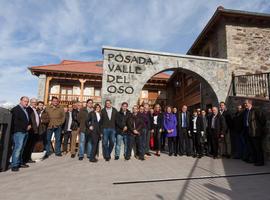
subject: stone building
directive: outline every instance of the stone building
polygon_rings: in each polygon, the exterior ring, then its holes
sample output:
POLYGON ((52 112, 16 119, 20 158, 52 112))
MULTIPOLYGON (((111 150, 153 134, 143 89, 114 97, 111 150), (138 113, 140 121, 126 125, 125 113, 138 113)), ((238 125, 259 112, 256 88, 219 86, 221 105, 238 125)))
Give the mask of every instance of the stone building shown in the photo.
MULTIPOLYGON (((226 59, 228 63, 226 72, 229 76, 228 81, 231 85, 229 90, 224 92, 224 96, 223 100, 228 100, 228 97, 233 95, 238 96, 261 98, 260 100, 269 99, 269 74, 265 73, 270 71, 270 15, 266 14, 226 9, 219 7, 188 51, 187 55, 208 57, 209 58, 226 59), (261 74, 255 77, 253 76, 242 76, 249 74, 261 74), (241 75, 241 77, 230 77, 234 73, 235 76, 241 75), (235 83, 231 83, 231 78, 235 83)), ((31 73, 39 77, 39 98, 44 99, 46 103, 49 103, 50 97, 54 95, 59 96, 63 104, 77 100, 84 101, 89 97, 93 98, 96 102, 101 102, 102 84, 102 72, 102 61, 94 62, 64 61, 59 64, 51 65, 30 67, 31 73)), ((200 107, 204 108, 211 107, 216 96, 211 86, 203 80, 207 77, 201 77, 192 72, 192 71, 174 68, 171 76, 167 73, 161 73, 151 78, 144 87, 139 96, 133 98, 139 98, 139 103, 146 102, 155 103, 170 104, 179 107, 185 104, 192 108, 200 107)), ((218 77, 223 77, 223 75, 218 75, 218 77)), ((206 72, 205 76, 208 76, 206 72)))

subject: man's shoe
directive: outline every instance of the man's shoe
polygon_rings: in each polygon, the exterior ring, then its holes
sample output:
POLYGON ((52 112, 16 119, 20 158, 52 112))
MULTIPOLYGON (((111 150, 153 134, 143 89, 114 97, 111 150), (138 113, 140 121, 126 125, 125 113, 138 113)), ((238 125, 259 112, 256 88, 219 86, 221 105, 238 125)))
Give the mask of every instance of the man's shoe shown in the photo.
POLYGON ((20 171, 19 170, 19 168, 17 167, 13 167, 12 166, 11 171, 16 172, 20 171))
POLYGON ((79 157, 79 160, 82 161, 83 159, 83 157, 79 157))
POLYGON ((125 157, 125 160, 130 160, 130 157, 125 157))
POLYGON ((176 158, 178 156, 176 152, 174 155, 176 158))
POLYGON ((119 156, 115 156, 115 160, 119 160, 119 156))
POLYGON ((37 162, 33 160, 29 160, 28 163, 35 163, 37 162))
POLYGON ((169 156, 172 156, 172 153, 169 153, 169 156))
POLYGON ((20 165, 20 168, 28 168, 30 166, 24 163, 20 165))
POLYGON ((105 158, 105 161, 108 161, 106 162, 110 161, 110 158, 105 158))
POLYGON ((71 158, 75 158, 75 154, 71 154, 71 158))
POLYGON ((46 159, 49 158, 49 155, 46 154, 43 158, 44 161, 46 159))
POLYGON ((148 156, 152 156, 151 155, 149 152, 145 154, 148 156))
POLYGON ((61 152, 60 154, 56 154, 57 157, 62 157, 62 156, 61 152))
POLYGON ((99 161, 95 158, 94 159, 90 159, 89 162, 94 162, 95 163, 99 161))

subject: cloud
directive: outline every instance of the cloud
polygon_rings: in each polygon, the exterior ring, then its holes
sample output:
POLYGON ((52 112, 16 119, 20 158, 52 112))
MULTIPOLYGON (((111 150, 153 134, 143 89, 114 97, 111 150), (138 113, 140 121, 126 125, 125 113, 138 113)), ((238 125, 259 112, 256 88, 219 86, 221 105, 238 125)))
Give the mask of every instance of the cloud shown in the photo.
MULTIPOLYGON (((0 12, 0 72, 1 93, 0 100, 7 100, 12 102, 16 102, 20 95, 25 95, 34 96, 37 92, 37 78, 32 76, 27 70, 28 66, 58 63, 63 59, 92 60, 102 59, 101 49, 102 45, 106 45, 162 51, 185 53, 189 48, 197 36, 220 4, 218 0, 209 1, 185 0, 181 1, 177 0, 150 0, 146 1, 142 0, 133 1, 119 0, 115 1, 105 0, 101 1, 97 0, 86 1, 68 0, 46 0, 8 1, 0 0, 1 7, 0 12)), ((221 2, 225 8, 249 10, 259 12, 269 12, 270 2, 266 0, 241 0, 237 1, 231 0, 226 0, 221 2)))

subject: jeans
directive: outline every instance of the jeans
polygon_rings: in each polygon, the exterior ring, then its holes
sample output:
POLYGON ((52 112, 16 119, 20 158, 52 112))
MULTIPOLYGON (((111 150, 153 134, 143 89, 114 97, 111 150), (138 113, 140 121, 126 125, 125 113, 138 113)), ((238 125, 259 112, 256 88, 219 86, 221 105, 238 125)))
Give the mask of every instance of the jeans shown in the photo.
POLYGON ((116 136, 116 141, 115 152, 115 156, 118 157, 120 156, 121 146, 123 140, 124 143, 124 157, 128 156, 127 155, 128 147, 128 135, 126 134, 122 134, 118 133, 116 136))
POLYGON ((116 133, 115 129, 111 128, 104 128, 103 131, 103 142, 102 140, 104 151, 104 158, 107 159, 111 158, 111 153, 113 149, 115 141, 115 133, 116 133))
POLYGON ((11 166, 14 167, 19 167, 23 162, 22 156, 23 154, 24 148, 26 144, 28 136, 28 133, 21 132, 17 132, 13 134, 13 139, 14 145, 12 155, 12 161, 11 166))
MULTIPOLYGON (((85 133, 81 132, 80 131, 79 142, 79 157, 82 158, 84 157, 85 149, 86 138, 87 136, 85 133)), ((92 148, 92 140, 89 136, 88 138, 87 145, 87 157, 89 158, 93 157, 91 156, 92 148)))
POLYGON ((61 127, 56 127, 58 128, 52 128, 47 130, 47 139, 46 150, 46 154, 49 155, 51 154, 51 141, 52 135, 54 132, 55 142, 55 154, 57 155, 61 154, 61 131, 62 131, 61 127))

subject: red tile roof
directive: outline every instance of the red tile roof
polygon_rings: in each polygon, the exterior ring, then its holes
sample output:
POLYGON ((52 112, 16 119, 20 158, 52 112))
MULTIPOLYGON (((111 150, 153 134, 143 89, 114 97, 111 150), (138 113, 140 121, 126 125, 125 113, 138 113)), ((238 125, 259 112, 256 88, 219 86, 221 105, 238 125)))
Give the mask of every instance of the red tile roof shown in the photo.
MULTIPOLYGON (((33 66, 28 69, 35 75, 43 74, 47 72, 57 72, 74 73, 93 74, 102 75, 103 71, 102 67, 103 61, 94 61, 88 62, 80 61, 68 60, 64 60, 57 64, 38 66, 33 66)), ((171 74, 163 73, 163 72, 154 76, 155 78, 160 79, 169 79, 170 75, 171 74)))

